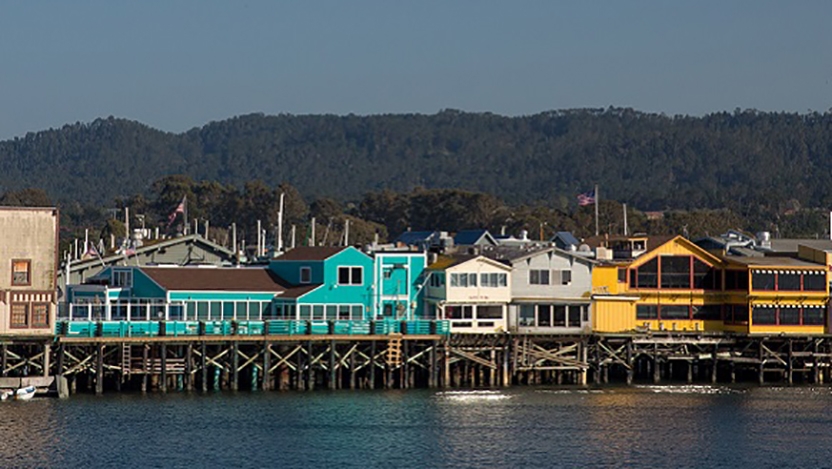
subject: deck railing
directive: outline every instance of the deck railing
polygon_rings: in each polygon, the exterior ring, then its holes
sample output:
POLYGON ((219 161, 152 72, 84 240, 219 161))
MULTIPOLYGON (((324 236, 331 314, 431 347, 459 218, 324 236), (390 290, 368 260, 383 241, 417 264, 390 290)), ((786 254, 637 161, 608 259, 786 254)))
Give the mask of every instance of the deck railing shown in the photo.
POLYGON ((121 338, 142 337, 243 336, 282 335, 291 336, 316 335, 381 335, 394 334, 417 335, 448 335, 450 331, 449 320, 410 320, 406 321, 386 320, 371 321, 325 320, 304 321, 300 320, 267 320, 265 321, 59 321, 56 326, 56 335, 64 337, 117 337, 121 338))

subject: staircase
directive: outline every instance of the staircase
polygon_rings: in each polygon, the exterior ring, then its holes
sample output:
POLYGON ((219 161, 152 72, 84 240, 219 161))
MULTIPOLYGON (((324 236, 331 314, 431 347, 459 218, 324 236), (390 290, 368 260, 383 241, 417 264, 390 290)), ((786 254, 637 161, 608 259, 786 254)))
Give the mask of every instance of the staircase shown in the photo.
POLYGON ((122 344, 121 365, 121 371, 123 376, 127 376, 131 374, 132 347, 128 344, 124 343, 122 344))
POLYGON ((389 367, 394 368, 401 366, 402 362, 401 350, 402 340, 402 334, 389 334, 388 344, 386 352, 386 362, 389 367))

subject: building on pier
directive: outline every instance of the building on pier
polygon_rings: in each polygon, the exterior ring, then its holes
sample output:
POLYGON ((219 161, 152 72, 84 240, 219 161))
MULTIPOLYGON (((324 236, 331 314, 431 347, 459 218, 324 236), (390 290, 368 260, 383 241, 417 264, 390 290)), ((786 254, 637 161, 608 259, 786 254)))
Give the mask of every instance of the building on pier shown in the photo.
POLYGON ((56 275, 58 255, 58 233, 59 219, 58 210, 54 208, 38 208, 0 207, 0 335, 9 336, 47 336, 53 333, 57 300, 56 296, 56 275))
POLYGON ((478 254, 439 255, 437 260, 429 265, 427 269, 429 274, 425 296, 427 316, 449 320, 452 333, 498 333, 508 331, 508 305, 511 301, 511 268, 503 263, 478 254))
POLYGON ((64 310, 60 319, 75 321, 210 321, 231 320, 244 321, 276 318, 275 298, 284 294, 291 294, 294 290, 266 268, 150 267, 123 266, 107 268, 81 285, 70 285, 64 310))
POLYGON ((590 311, 591 307, 592 271, 595 261, 555 247, 532 246, 528 247, 515 247, 500 246, 492 248, 486 247, 482 251, 485 256, 504 263, 512 268, 511 279, 511 300, 508 317, 509 331, 523 334, 536 333, 580 334, 591 331, 590 311))
POLYGON ((751 334, 828 334, 829 279, 828 269, 830 253, 806 247, 800 250, 797 257, 716 255, 694 244, 679 235, 667 241, 652 242, 649 238, 637 257, 630 259, 612 254, 609 259, 596 267, 593 274, 594 330, 598 332, 663 331, 729 332, 751 334))
POLYGON ((704 250, 683 237, 677 236, 672 238, 635 237, 631 240, 621 239, 604 250, 604 256, 598 256, 599 265, 593 270, 593 296, 594 308, 593 327, 596 332, 618 332, 638 330, 661 331, 723 331, 721 313, 724 297, 722 290, 722 279, 723 263, 722 259, 704 250))

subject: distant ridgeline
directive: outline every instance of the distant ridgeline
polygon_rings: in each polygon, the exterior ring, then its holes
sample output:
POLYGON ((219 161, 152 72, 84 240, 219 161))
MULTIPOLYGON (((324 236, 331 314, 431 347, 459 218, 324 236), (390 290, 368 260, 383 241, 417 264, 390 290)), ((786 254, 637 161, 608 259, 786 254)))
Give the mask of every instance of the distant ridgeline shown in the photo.
MULTIPOLYGON (((711 114, 703 117, 669 116, 612 108, 554 111, 519 118, 448 110, 433 115, 307 116, 253 114, 211 123, 181 134, 164 133, 133 121, 111 118, 35 133, 0 144, 0 202, 13 205, 42 204, 45 198, 61 205, 64 231, 101 222, 100 211, 82 208, 128 205, 158 225, 186 194, 192 218, 210 219, 213 227, 235 222, 245 227, 274 216, 277 185, 282 184, 299 230, 313 216, 326 225, 333 218, 349 216, 384 226, 391 237, 405 229, 448 229, 481 228, 536 231, 562 229, 588 236, 594 230, 593 207, 576 207, 576 195, 600 185, 601 232, 622 232, 621 201, 633 210, 629 229, 663 233, 713 234, 728 227, 804 236, 823 235, 827 208, 832 207, 832 114, 765 113, 753 111, 711 114), (647 217, 643 211, 663 212, 660 219, 647 217), (25 193, 26 188, 41 188, 47 192, 25 193)), ((370 236, 379 231, 373 224, 364 230, 370 236)))
POLYGON ((566 198, 572 202, 574 195, 599 183, 604 197, 626 202, 645 210, 729 207, 785 203, 793 199, 806 206, 832 207, 832 114, 767 113, 752 111, 711 114, 703 117, 669 116, 612 108, 555 111, 520 117, 506 117, 488 113, 467 113, 450 110, 431 115, 405 114, 364 116, 304 115, 248 115, 211 123, 181 134, 164 133, 133 121, 110 118, 35 133, 0 143, 0 193, 30 187, 46 188, 53 199, 99 204, 111 203, 114 197, 146 192, 149 182, 170 174, 184 174, 196 179, 238 185, 258 178, 271 185, 287 180, 307 197, 325 196, 343 200, 357 198, 369 191, 385 188, 407 192, 415 187, 463 189, 490 193, 512 204, 566 198))

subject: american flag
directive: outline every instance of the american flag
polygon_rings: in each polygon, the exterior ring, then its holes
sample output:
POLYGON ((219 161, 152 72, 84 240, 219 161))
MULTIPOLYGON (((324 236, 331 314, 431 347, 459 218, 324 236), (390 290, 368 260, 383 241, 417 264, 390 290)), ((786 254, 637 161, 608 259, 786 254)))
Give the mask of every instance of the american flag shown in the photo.
POLYGON ((186 200, 186 196, 183 196, 183 199, 169 216, 168 219, 168 226, 170 226, 176 218, 177 214, 181 212, 184 216, 185 210, 186 200))
POLYGON ((581 206, 585 206, 595 204, 596 198, 595 190, 591 190, 591 191, 577 195, 578 205, 581 206))

